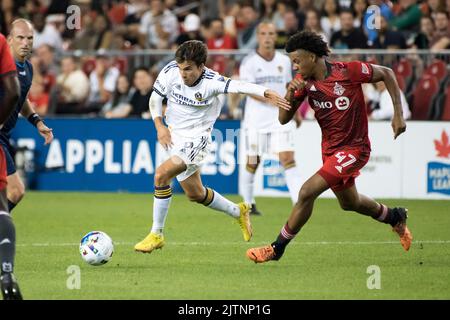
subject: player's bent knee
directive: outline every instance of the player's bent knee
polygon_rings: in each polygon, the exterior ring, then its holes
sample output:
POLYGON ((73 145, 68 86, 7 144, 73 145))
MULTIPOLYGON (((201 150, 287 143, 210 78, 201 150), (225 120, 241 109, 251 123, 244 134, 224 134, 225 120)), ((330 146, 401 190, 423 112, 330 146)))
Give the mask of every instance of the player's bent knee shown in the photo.
POLYGON ((314 193, 312 189, 304 185, 303 185, 299 192, 298 201, 299 202, 303 202, 314 201, 315 199, 314 193))
POLYGON ((154 180, 155 187, 156 186, 164 186, 168 184, 169 182, 169 180, 168 175, 166 170, 157 169, 155 173, 154 180))

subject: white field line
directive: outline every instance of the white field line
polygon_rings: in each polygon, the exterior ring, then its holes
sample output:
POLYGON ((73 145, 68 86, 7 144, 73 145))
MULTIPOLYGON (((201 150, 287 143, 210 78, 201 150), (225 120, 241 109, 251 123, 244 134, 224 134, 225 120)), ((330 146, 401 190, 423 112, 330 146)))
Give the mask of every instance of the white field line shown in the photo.
MULTIPOLYGON (((321 245, 350 245, 348 246, 357 245, 355 246, 364 245, 381 245, 398 244, 400 241, 323 241, 305 242, 299 241, 291 243, 291 245, 308 245, 312 246, 321 245)), ((257 243, 253 242, 222 242, 219 241, 215 242, 168 242, 167 244, 171 246, 232 246, 245 244, 251 246, 256 246, 265 245, 269 242, 261 242, 257 243)), ((17 247, 55 247, 78 246, 78 243, 18 243, 17 247)), ((441 244, 446 245, 450 244, 450 240, 414 240, 413 244, 441 244)), ((131 242, 114 242, 114 246, 134 246, 135 243, 131 242)))

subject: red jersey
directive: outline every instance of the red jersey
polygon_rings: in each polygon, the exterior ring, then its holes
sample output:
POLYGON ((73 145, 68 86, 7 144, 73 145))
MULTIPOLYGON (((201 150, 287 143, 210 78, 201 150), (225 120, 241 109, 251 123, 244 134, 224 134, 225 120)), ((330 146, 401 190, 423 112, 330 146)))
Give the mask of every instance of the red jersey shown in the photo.
POLYGON ((1 33, 0 35, 0 77, 1 77, 11 72, 16 72, 16 67, 15 62, 13 58, 5 38, 1 33))
MULTIPOLYGON (((326 61, 328 71, 328 75, 323 81, 312 80, 308 80, 304 89, 295 93, 295 97, 300 99, 308 97, 308 101, 322 130, 322 153, 326 155, 334 153, 343 147, 353 147, 362 148, 370 151, 370 143, 368 135, 368 118, 361 83, 371 82, 373 72, 372 66, 368 63, 358 61, 344 62, 332 62, 326 61)), ((299 74, 295 78, 302 78, 299 74)))

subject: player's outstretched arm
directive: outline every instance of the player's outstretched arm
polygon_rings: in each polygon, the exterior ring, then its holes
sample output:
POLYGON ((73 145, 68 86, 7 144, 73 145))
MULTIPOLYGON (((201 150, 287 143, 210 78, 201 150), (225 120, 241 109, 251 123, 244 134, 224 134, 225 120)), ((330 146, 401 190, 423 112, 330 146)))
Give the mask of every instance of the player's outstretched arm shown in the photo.
POLYGON ((157 93, 154 90, 149 100, 149 109, 153 119, 155 127, 157 131, 158 142, 167 150, 173 145, 170 132, 163 122, 162 117, 162 108, 163 98, 157 93))
POLYGON ((395 139, 406 130, 406 124, 404 119, 402 110, 400 89, 396 80, 395 75, 392 69, 384 66, 376 65, 372 65, 373 73, 371 82, 374 83, 381 81, 384 81, 386 87, 391 97, 393 103, 394 109, 394 115, 391 123, 394 133, 394 139, 395 139))
POLYGON ((229 79, 222 91, 222 87, 218 87, 217 94, 224 93, 239 93, 256 96, 267 99, 267 102, 273 104, 273 105, 282 109, 289 110, 291 109, 291 107, 287 100, 282 97, 276 92, 265 87, 255 84, 237 80, 233 80, 229 79))
POLYGON ((268 99, 268 102, 280 108, 280 110, 284 110, 287 111, 291 110, 291 106, 287 100, 279 95, 278 93, 272 90, 268 89, 264 91, 264 97, 268 99))

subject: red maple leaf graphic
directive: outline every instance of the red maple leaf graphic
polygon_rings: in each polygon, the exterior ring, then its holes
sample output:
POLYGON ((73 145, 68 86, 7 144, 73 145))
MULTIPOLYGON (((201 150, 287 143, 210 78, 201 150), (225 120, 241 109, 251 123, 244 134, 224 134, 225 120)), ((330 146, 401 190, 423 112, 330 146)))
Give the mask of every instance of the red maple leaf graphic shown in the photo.
POLYGON ((441 141, 437 140, 434 140, 435 148, 437 152, 438 152, 437 157, 450 158, 450 147, 449 138, 445 130, 443 130, 441 136, 441 141))

